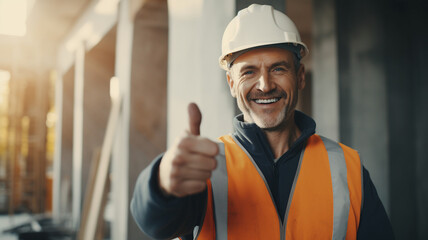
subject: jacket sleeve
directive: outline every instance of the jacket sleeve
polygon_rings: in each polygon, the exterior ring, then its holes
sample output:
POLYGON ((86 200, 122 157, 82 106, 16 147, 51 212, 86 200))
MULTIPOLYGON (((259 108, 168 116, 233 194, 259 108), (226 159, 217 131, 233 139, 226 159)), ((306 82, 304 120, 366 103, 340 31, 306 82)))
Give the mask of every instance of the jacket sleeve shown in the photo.
POLYGON ((146 168, 142 171, 137 180, 130 206, 130 209, 135 221, 141 230, 150 237, 157 239, 170 239, 176 237, 187 235, 192 233, 195 226, 200 224, 206 204, 207 192, 206 190, 200 193, 180 198, 172 197, 165 197, 160 191, 158 183, 158 172, 160 161, 163 156, 159 156, 146 168))
POLYGON ((375 187, 373 183, 367 170, 364 167, 363 172, 364 195, 363 204, 363 209, 362 209, 359 227, 357 234, 357 240, 368 240, 372 239, 381 240, 386 240, 395 239, 393 233, 391 224, 384 207, 378 195, 375 187))

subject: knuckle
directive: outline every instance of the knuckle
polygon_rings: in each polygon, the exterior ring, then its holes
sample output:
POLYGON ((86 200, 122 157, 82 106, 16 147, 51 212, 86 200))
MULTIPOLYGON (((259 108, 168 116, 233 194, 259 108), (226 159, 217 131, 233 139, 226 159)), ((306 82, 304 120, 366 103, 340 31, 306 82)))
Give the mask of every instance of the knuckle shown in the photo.
POLYGON ((201 184, 199 184, 197 188, 198 190, 198 192, 200 192, 204 190, 206 186, 206 183, 205 182, 201 182, 201 184))
POLYGON ((175 156, 172 162, 172 165, 176 167, 180 166, 185 163, 185 158, 182 152, 178 151, 175 156))
POLYGON ((217 160, 214 158, 211 159, 212 167, 213 170, 217 168, 217 160))
POLYGON ((197 193, 200 191, 198 186, 193 186, 192 188, 186 189, 186 195, 189 195, 197 193))
POLYGON ((170 183, 170 187, 169 185, 171 191, 174 192, 179 192, 180 186, 179 182, 177 181, 171 181, 170 183))
POLYGON ((189 147, 191 143, 189 142, 191 142, 191 138, 189 136, 185 136, 181 138, 178 142, 177 147, 180 149, 185 149, 189 147))
POLYGON ((170 174, 171 179, 175 179, 180 177, 180 169, 178 168, 172 168, 170 174))
POLYGON ((214 142, 207 138, 206 139, 205 137, 204 142, 206 142, 207 155, 208 153, 209 155, 214 156, 218 154, 219 153, 219 149, 217 143, 214 142))
POLYGON ((212 147, 213 155, 217 155, 219 152, 219 148, 217 144, 213 142, 211 142, 212 144, 211 143, 212 147))

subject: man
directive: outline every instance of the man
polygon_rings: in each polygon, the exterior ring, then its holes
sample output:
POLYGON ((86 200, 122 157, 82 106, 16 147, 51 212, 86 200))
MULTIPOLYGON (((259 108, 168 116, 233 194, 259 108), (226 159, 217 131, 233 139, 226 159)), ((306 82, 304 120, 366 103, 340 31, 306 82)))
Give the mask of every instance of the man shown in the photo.
POLYGON ((308 52, 307 47, 301 42, 299 34, 293 22, 285 15, 269 6, 253 4, 240 12, 229 24, 224 33, 220 66, 227 71, 227 79, 232 96, 236 98, 241 114, 234 119, 235 133, 220 138, 221 144, 199 136, 199 127, 201 123, 201 113, 195 104, 189 104, 189 130, 176 140, 175 144, 143 171, 137 182, 130 208, 137 223, 144 232, 154 238, 164 239, 178 237, 188 239, 299 239, 393 239, 392 230, 387 216, 367 171, 362 167, 357 151, 315 134, 315 121, 295 109, 299 91, 305 87, 305 67, 299 62, 308 52))

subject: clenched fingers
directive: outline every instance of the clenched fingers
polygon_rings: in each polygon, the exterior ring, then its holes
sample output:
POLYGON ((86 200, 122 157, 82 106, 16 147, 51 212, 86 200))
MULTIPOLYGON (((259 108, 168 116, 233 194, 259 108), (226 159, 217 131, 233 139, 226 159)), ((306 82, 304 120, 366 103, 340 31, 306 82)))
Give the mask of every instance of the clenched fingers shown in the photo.
POLYGON ((187 180, 180 183, 178 188, 172 188, 172 190, 173 194, 179 197, 182 197, 187 195, 194 194, 198 193, 202 191, 206 188, 206 182, 202 181, 194 180, 187 180))
POLYGON ((174 168, 171 172, 171 178, 177 180, 177 181, 194 180, 198 180, 205 181, 211 177, 211 171, 209 170, 202 170, 185 167, 180 167, 182 168, 174 168))
POLYGON ((183 167, 196 169, 197 170, 206 170, 211 171, 215 169, 217 165, 217 163, 214 157, 210 157, 205 155, 178 150, 178 153, 176 153, 176 157, 173 161, 173 165, 178 168, 183 166, 183 167))
POLYGON ((186 151, 194 153, 202 154, 204 155, 213 157, 217 155, 219 151, 218 146, 216 143, 206 138, 201 137, 197 136, 189 135, 184 137, 178 141, 178 145, 177 148, 186 151))

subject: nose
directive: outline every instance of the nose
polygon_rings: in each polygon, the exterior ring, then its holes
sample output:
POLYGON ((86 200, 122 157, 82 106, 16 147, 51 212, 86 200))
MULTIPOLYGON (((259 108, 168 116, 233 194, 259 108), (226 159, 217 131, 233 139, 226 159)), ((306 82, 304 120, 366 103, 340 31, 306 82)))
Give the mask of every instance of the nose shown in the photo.
POLYGON ((263 92, 269 92, 275 88, 275 84, 274 83, 270 78, 269 74, 265 71, 263 71, 260 75, 258 82, 257 89, 263 92))

